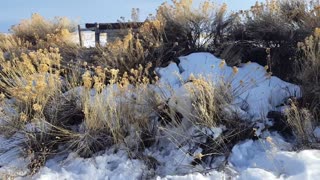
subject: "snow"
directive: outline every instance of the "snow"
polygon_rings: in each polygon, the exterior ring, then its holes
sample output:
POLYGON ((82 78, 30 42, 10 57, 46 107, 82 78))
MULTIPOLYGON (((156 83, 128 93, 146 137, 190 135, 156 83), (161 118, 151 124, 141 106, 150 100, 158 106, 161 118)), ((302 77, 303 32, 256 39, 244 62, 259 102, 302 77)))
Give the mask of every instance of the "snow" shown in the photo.
POLYGON ((21 150, 17 145, 21 142, 22 139, 15 137, 8 139, 1 137, 0 138, 0 178, 2 174, 9 174, 17 176, 22 176, 27 174, 27 170, 25 169, 28 160, 21 157, 19 157, 21 150))
POLYGON ((232 151, 232 155, 230 156, 229 161, 235 168, 239 172, 239 179, 298 179, 316 179, 320 177, 320 173, 318 169, 320 164, 320 150, 305 150, 298 152, 287 151, 291 149, 290 144, 286 143, 278 136, 274 136, 270 135, 265 139, 261 139, 257 141, 248 140, 242 143, 235 146, 232 151))
POLYGON ((67 157, 67 159, 59 163, 50 161, 46 164, 50 167, 43 167, 39 173, 32 178, 36 179, 45 179, 47 180, 62 179, 87 180, 88 179, 96 180, 101 179, 120 180, 135 179, 141 179, 143 174, 146 170, 145 166, 142 161, 136 160, 129 160, 125 151, 122 151, 114 154, 109 152, 99 156, 93 158, 87 159, 80 158, 76 155, 72 153, 67 157))
POLYGON ((195 173, 182 176, 169 176, 162 178, 158 177, 157 180, 202 180, 219 179, 226 179, 226 177, 224 173, 219 173, 221 172, 213 171, 215 172, 211 172, 209 175, 205 176, 199 173, 195 173))
MULTIPOLYGON (((320 177, 319 165, 320 165, 320 150, 306 150, 299 152, 291 152, 278 149, 264 140, 256 141, 249 140, 235 146, 232 151, 232 154, 229 160, 231 166, 235 169, 237 174, 231 177, 229 173, 213 170, 203 174, 196 172, 183 175, 170 175, 163 177, 156 177, 157 180, 204 179, 222 179, 226 178, 251 180, 256 179, 294 179, 298 180, 303 179, 316 179, 320 177)), ((125 151, 114 154, 107 153, 93 158, 87 159, 80 158, 73 154, 70 154, 67 159, 59 163, 55 162, 48 162, 46 167, 42 168, 40 172, 32 178, 37 179, 45 179, 49 180, 58 179, 129 179, 140 179, 146 176, 147 169, 142 161, 128 159, 125 151)), ((170 159, 165 160, 170 161, 170 159)), ((175 167, 167 167, 171 168, 175 167)))
MULTIPOLYGON (((185 93, 181 87, 189 85, 188 83, 182 84, 189 80, 190 76, 199 77, 201 76, 211 80, 217 84, 222 81, 230 83, 236 98, 233 104, 238 104, 244 101, 249 105, 247 115, 253 121, 264 119, 268 112, 275 109, 277 105, 281 104, 285 99, 291 96, 300 96, 300 90, 298 86, 285 82, 274 76, 269 76, 264 68, 256 63, 248 63, 239 68, 237 73, 233 73, 233 68, 221 63, 221 60, 208 53, 195 53, 184 57, 180 57, 180 63, 177 69, 175 63, 171 63, 167 68, 162 69, 158 72, 161 78, 160 82, 165 86, 169 86, 173 88, 176 95, 181 97, 174 97, 177 99, 185 99, 185 93), (177 75, 178 71, 181 73, 177 75)), ((181 106, 186 107, 183 103, 181 106)), ((190 112, 189 109, 184 111, 190 112)), ((180 106, 178 102, 177 107, 180 106)))
MULTIPOLYGON (((27 178, 52 180, 59 179, 113 179, 117 180, 126 179, 147 179, 151 178, 159 180, 212 179, 320 179, 320 150, 305 150, 298 152, 294 152, 291 144, 285 141, 278 133, 261 132, 265 125, 260 122, 258 130, 260 135, 258 140, 247 140, 234 146, 228 159, 226 168, 219 171, 202 167, 200 164, 194 167, 190 165, 196 155, 200 153, 201 149, 196 149, 190 154, 185 152, 196 143, 185 137, 176 137, 160 141, 157 145, 146 149, 142 154, 153 157, 160 163, 156 170, 150 170, 143 160, 129 158, 126 150, 120 150, 114 154, 114 149, 109 149, 91 158, 84 159, 72 153, 50 159, 36 175, 27 178), (182 144, 179 149, 173 142, 174 140, 182 144)), ((185 115, 191 112, 192 107, 190 97, 186 89, 193 85, 189 80, 190 76, 202 76, 217 84, 222 80, 230 83, 236 98, 229 109, 238 111, 250 121, 255 122, 266 120, 266 114, 271 110, 276 110, 278 105, 291 96, 300 96, 300 91, 298 86, 283 81, 276 77, 268 75, 265 68, 255 63, 247 63, 238 68, 235 74, 233 67, 228 67, 219 59, 208 53, 194 53, 180 58, 180 65, 172 62, 168 67, 156 69, 160 78, 159 85, 163 88, 157 90, 162 91, 170 106, 175 107, 177 111, 185 115), (245 102, 247 107, 243 108, 245 102)), ((18 141, 0 137, 0 176, 7 173, 25 175, 26 164, 24 159, 18 158, 18 149, 13 148, 18 141)), ((181 128, 163 129, 161 133, 165 134, 169 131, 183 131, 187 134, 194 134, 198 131, 202 131, 216 139, 226 127, 214 127, 206 129, 197 129, 187 124, 183 124, 181 128)), ((320 138, 320 127, 313 131, 316 137, 320 138)), ((202 142, 201 138, 194 141, 202 142)), ((74 90, 80 92, 81 88, 74 90)), ((5 116, 0 116, 3 121, 5 116)))
POLYGON ((269 177, 266 179, 294 179, 298 180, 303 179, 318 179, 320 176, 319 168, 320 158, 320 150, 305 150, 297 153, 295 152, 277 151, 279 152, 261 152, 254 155, 247 160, 251 163, 249 166, 241 166, 243 169, 239 179, 259 179, 269 177))

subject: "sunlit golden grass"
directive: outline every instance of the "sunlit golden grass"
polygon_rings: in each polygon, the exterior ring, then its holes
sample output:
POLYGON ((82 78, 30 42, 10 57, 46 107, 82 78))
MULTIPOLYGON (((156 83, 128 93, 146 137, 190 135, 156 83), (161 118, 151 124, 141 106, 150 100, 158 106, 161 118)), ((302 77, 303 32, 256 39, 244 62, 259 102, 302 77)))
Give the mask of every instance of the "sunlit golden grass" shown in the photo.
POLYGON ((33 45, 38 44, 43 42, 41 41, 50 42, 62 43, 65 42, 69 37, 70 39, 70 32, 75 31, 75 24, 66 18, 60 17, 55 18, 57 19, 52 20, 48 20, 38 14, 33 14, 30 19, 26 19, 22 21, 17 25, 12 27, 11 31, 14 35, 15 36, 19 38, 29 42, 33 44, 33 45))
POLYGON ((24 52, 27 48, 31 46, 30 43, 26 42, 25 42, 19 38, 8 34, 9 35, 0 34, 0 49, 5 52, 9 52, 13 53, 18 54, 21 52, 24 52))
POLYGON ((2 70, 0 74, 1 79, 0 86, 1 88, 9 97, 14 98, 23 106, 27 106, 24 108, 28 108, 29 113, 32 109, 32 105, 40 103, 41 106, 44 106, 46 102, 60 90, 60 65, 61 57, 58 49, 52 49, 48 50, 39 50, 35 52, 31 52, 27 54, 22 53, 20 57, 14 57, 9 60, 5 60, 1 51, 0 58, 1 62, 2 70))

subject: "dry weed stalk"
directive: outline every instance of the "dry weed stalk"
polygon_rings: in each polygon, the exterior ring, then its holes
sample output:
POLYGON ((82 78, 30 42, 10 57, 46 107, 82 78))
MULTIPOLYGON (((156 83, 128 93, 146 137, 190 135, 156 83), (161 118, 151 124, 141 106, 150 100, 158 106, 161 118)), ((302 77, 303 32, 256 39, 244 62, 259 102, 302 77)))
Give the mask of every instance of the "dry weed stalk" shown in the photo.
POLYGON ((192 85, 189 89, 191 95, 194 99, 192 105, 194 109, 194 124, 206 127, 217 127, 221 123, 221 119, 224 114, 225 108, 232 103, 233 96, 232 94, 231 87, 224 83, 225 82, 220 82, 216 84, 213 82, 208 81, 203 77, 201 77, 196 79, 192 79, 192 85))
POLYGON ((297 142, 297 145, 301 147, 310 147, 310 144, 314 143, 315 139, 313 133, 315 127, 314 118, 309 110, 305 108, 301 108, 297 107, 293 102, 290 107, 287 109, 286 114, 286 120, 289 126, 292 130, 297 142))

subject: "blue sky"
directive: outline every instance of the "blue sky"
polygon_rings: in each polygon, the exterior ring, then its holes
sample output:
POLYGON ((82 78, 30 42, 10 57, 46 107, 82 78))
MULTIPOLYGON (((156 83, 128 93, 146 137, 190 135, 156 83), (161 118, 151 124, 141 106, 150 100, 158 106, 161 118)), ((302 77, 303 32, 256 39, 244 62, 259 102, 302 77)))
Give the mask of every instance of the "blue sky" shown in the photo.
MULTIPOLYGON (((142 20, 145 17, 150 13, 155 14, 157 7, 167 0, 1 0, 0 13, 0 32, 7 32, 11 25, 16 24, 22 19, 30 18, 32 13, 38 13, 47 18, 52 18, 56 16, 65 16, 79 23, 92 22, 114 22, 122 16, 128 19, 130 18, 131 10, 133 8, 140 8, 140 16, 142 20)), ((224 2, 228 4, 228 9, 234 10, 248 8, 255 3, 256 0, 215 0, 215 2, 220 3, 224 2)), ((201 0, 193 0, 197 3, 201 2, 201 0)))

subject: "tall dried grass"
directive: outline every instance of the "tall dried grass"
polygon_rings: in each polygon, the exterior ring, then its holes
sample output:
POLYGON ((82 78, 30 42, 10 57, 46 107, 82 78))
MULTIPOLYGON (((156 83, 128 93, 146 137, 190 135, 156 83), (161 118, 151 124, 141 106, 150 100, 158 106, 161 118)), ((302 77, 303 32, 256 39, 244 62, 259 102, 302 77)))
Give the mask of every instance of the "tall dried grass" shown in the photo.
POLYGON ((313 134, 313 132, 315 128, 315 120, 312 114, 309 110, 305 108, 301 108, 297 107, 295 103, 291 103, 290 107, 287 109, 286 114, 286 121, 291 129, 292 129, 294 135, 296 139, 297 146, 300 147, 312 147, 311 144, 315 142, 315 138, 313 134))
POLYGON ((189 90, 192 98, 194 96, 194 100, 192 103, 194 110, 193 120, 195 124, 206 127, 216 127, 222 124, 223 118, 226 114, 226 110, 232 102, 233 98, 233 93, 230 86, 228 86, 226 82, 214 83, 209 81, 202 77, 202 78, 193 79, 192 82, 193 86, 189 90))
POLYGON ((318 120, 320 116, 320 49, 319 45, 320 41, 320 29, 316 28, 311 36, 307 37, 304 42, 298 43, 298 47, 302 55, 297 62, 298 64, 297 75, 301 83, 302 92, 306 107, 308 107, 318 120))
POLYGON ((26 108, 28 114, 32 112, 34 108, 31 107, 39 106, 38 110, 41 111, 44 106, 49 100, 53 96, 59 92, 60 88, 60 65, 61 57, 59 53, 59 49, 51 48, 52 49, 39 50, 35 52, 31 52, 27 54, 22 53, 20 57, 14 57, 14 54, 12 59, 8 60, 5 59, 2 51, 0 51, 0 55, 1 65, 2 69, 0 73, 0 79, 1 77, 0 85, 1 89, 10 97, 16 99, 16 100, 21 108, 26 108))
POLYGON ((70 36, 70 32, 76 31, 75 30, 75 24, 66 18, 62 17, 58 17, 53 20, 47 20, 43 17, 40 15, 35 13, 31 17, 31 19, 26 19, 22 21, 17 25, 13 26, 11 30, 14 35, 19 38, 29 42, 33 44, 33 45, 40 44, 46 42, 64 43, 70 36))
POLYGON ((77 144, 77 148, 83 151, 79 153, 87 156, 98 151, 87 151, 88 149, 97 147, 104 148, 115 144, 119 145, 124 143, 127 144, 129 149, 133 151, 139 149, 141 141, 140 137, 142 132, 149 131, 150 117, 152 115, 153 111, 149 105, 147 100, 150 96, 147 87, 149 81, 146 76, 140 78, 138 70, 136 70, 136 76, 119 76, 119 71, 114 69, 108 70, 104 70, 98 67, 95 76, 91 76, 88 70, 83 76, 84 89, 81 95, 82 106, 84 114, 84 122, 83 126, 84 130, 78 137, 90 137, 90 141, 87 139, 73 139, 73 144, 77 144), (112 75, 107 86, 104 85, 105 77, 105 71, 107 71, 112 75), (129 83, 130 79, 136 81, 134 86, 129 83), (128 143, 126 139, 131 136, 132 139, 128 143), (94 91, 94 95, 92 95, 92 90, 94 91))

